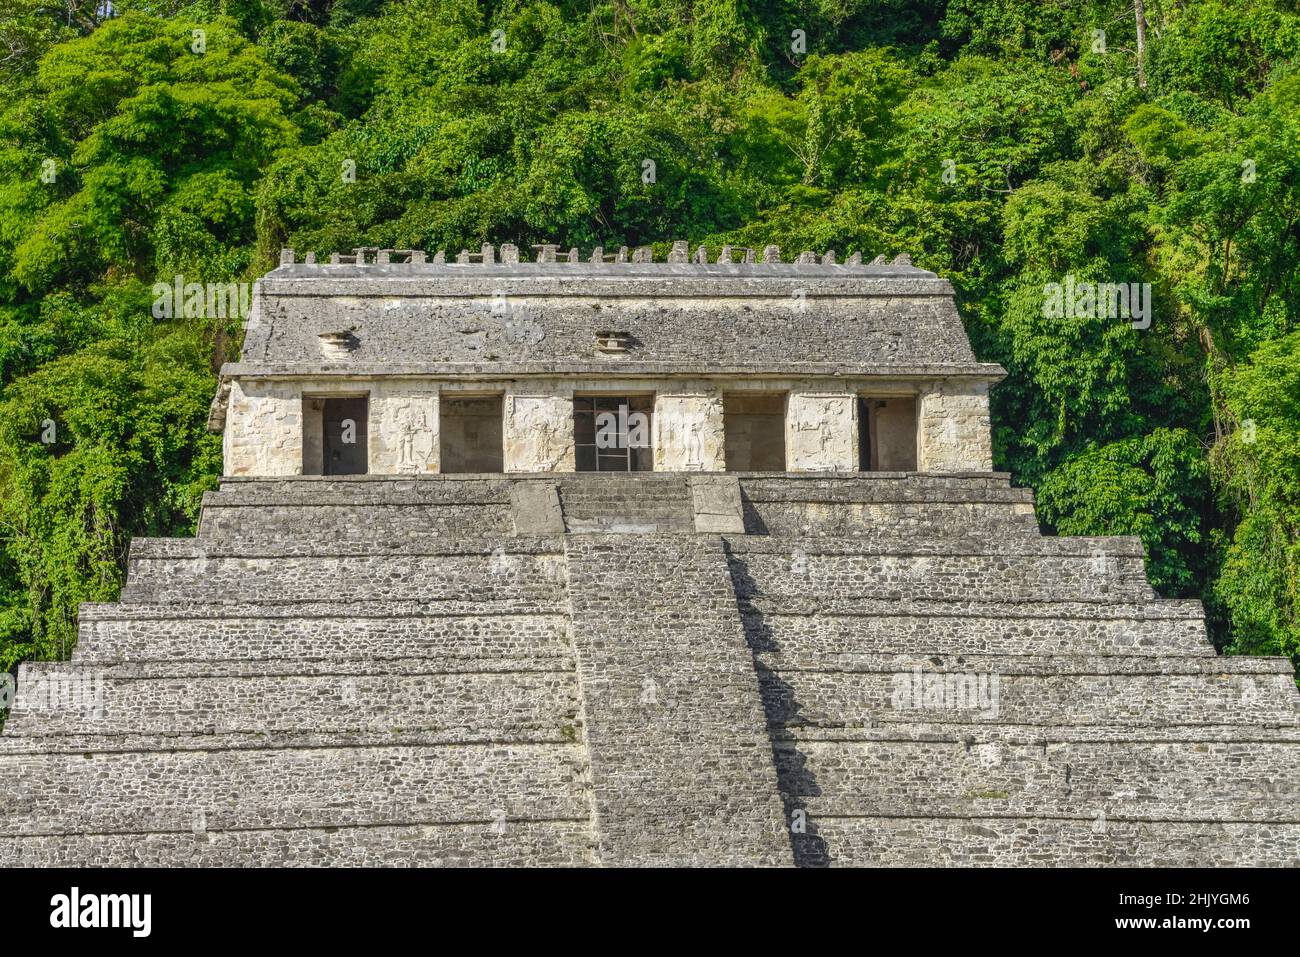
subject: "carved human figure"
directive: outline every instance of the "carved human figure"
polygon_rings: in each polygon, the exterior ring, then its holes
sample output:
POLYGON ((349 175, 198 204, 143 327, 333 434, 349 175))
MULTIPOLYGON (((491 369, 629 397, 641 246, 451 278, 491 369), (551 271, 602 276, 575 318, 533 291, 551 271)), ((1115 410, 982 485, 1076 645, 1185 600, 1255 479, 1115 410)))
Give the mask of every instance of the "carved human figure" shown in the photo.
MULTIPOLYGON (((418 471, 426 466, 430 454, 417 447, 417 440, 422 437, 431 435, 431 430, 425 409, 419 405, 413 408, 408 406, 399 417, 399 432, 398 441, 399 465, 403 470, 418 471)), ((429 443, 430 451, 433 443, 429 443)))

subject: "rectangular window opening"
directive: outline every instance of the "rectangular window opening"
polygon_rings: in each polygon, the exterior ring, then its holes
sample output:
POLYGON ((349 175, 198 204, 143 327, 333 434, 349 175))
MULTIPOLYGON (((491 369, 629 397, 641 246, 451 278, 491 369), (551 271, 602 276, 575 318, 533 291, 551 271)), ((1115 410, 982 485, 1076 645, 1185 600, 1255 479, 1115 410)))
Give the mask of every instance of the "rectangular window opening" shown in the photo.
POLYGON ((577 471, 624 472, 653 470, 653 395, 629 396, 578 396, 574 398, 575 453, 577 471))

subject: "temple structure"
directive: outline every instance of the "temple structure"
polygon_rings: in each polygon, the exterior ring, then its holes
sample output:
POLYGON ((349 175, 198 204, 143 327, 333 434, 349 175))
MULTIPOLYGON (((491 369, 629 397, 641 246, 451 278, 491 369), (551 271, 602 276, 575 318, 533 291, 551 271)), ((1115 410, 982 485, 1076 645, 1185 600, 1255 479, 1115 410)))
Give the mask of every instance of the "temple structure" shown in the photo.
POLYGON ((225 430, 226 472, 232 476, 612 471, 982 471, 991 470, 988 388, 1004 374, 1000 367, 975 361, 954 304, 950 285, 906 260, 837 263, 832 253, 782 264, 777 250, 723 250, 716 262, 688 261, 686 243, 677 244, 667 263, 649 263, 649 251, 580 257, 540 246, 537 262, 523 263, 514 247, 504 246, 498 263, 492 245, 455 263, 433 262, 413 251, 359 250, 345 262, 295 264, 292 250, 258 286, 241 363, 226 367, 213 424, 225 430), (596 418, 603 412, 645 424, 645 434, 602 448, 596 443, 596 418))
POLYGON ((1219 657, 1207 639, 1199 602, 1156 598, 1138 539, 1042 536, 1030 493, 992 470, 988 393, 1004 371, 974 358, 948 283, 908 262, 725 248, 706 251, 675 242, 665 263, 643 250, 483 249, 448 260, 418 251, 370 249, 299 263, 291 250, 257 285, 240 362, 225 366, 209 424, 224 434, 225 478, 206 498, 195 539, 135 539, 120 603, 83 605, 72 661, 25 664, 0 746, 0 862, 7 864, 987 865, 1295 865, 1300 862, 1300 700, 1286 659, 1219 657))

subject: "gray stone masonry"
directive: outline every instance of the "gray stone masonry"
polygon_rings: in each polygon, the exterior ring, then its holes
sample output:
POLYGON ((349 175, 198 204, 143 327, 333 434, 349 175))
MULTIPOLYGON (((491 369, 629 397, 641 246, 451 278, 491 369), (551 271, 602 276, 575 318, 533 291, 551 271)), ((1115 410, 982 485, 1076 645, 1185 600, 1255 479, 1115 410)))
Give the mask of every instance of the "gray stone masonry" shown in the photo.
POLYGON ((0 746, 0 865, 305 866, 866 865, 875 866, 1296 866, 1300 861, 1300 701, 1286 660, 1219 657, 1209 643, 1199 602, 1155 598, 1136 539, 1041 537, 1030 493, 991 473, 541 475, 229 479, 206 497, 196 539, 133 541, 121 602, 83 605, 71 661, 25 664, 0 746))
POLYGON ((718 537, 583 535, 567 539, 575 650, 584 698, 600 859, 609 865, 791 864, 791 847, 786 834, 756 678, 737 616, 725 557, 718 537))

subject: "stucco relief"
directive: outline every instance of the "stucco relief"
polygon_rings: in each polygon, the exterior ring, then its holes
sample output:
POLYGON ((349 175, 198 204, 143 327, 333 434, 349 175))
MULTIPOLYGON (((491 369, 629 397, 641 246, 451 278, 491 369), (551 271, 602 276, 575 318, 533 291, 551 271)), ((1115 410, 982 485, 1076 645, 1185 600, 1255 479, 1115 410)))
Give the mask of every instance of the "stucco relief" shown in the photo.
POLYGON ((575 471, 575 460, 572 401, 567 395, 509 395, 506 401, 505 443, 505 468, 507 472, 575 471))
POLYGON ((654 429, 654 466, 657 471, 721 471, 725 469, 725 446, 723 428, 723 406, 720 392, 706 392, 679 395, 657 394, 655 402, 654 429))
POLYGON ((933 472, 992 471, 992 450, 987 385, 982 382, 964 388, 955 384, 935 389, 921 396, 918 465, 919 470, 933 472))
POLYGON ((439 466, 438 398, 437 393, 372 393, 371 419, 374 424, 374 435, 371 442, 370 471, 375 474, 416 474, 436 472, 439 466))
POLYGON ((853 395, 795 394, 789 396, 787 419, 787 460, 791 471, 852 471, 858 468, 855 404, 857 399, 853 395))

